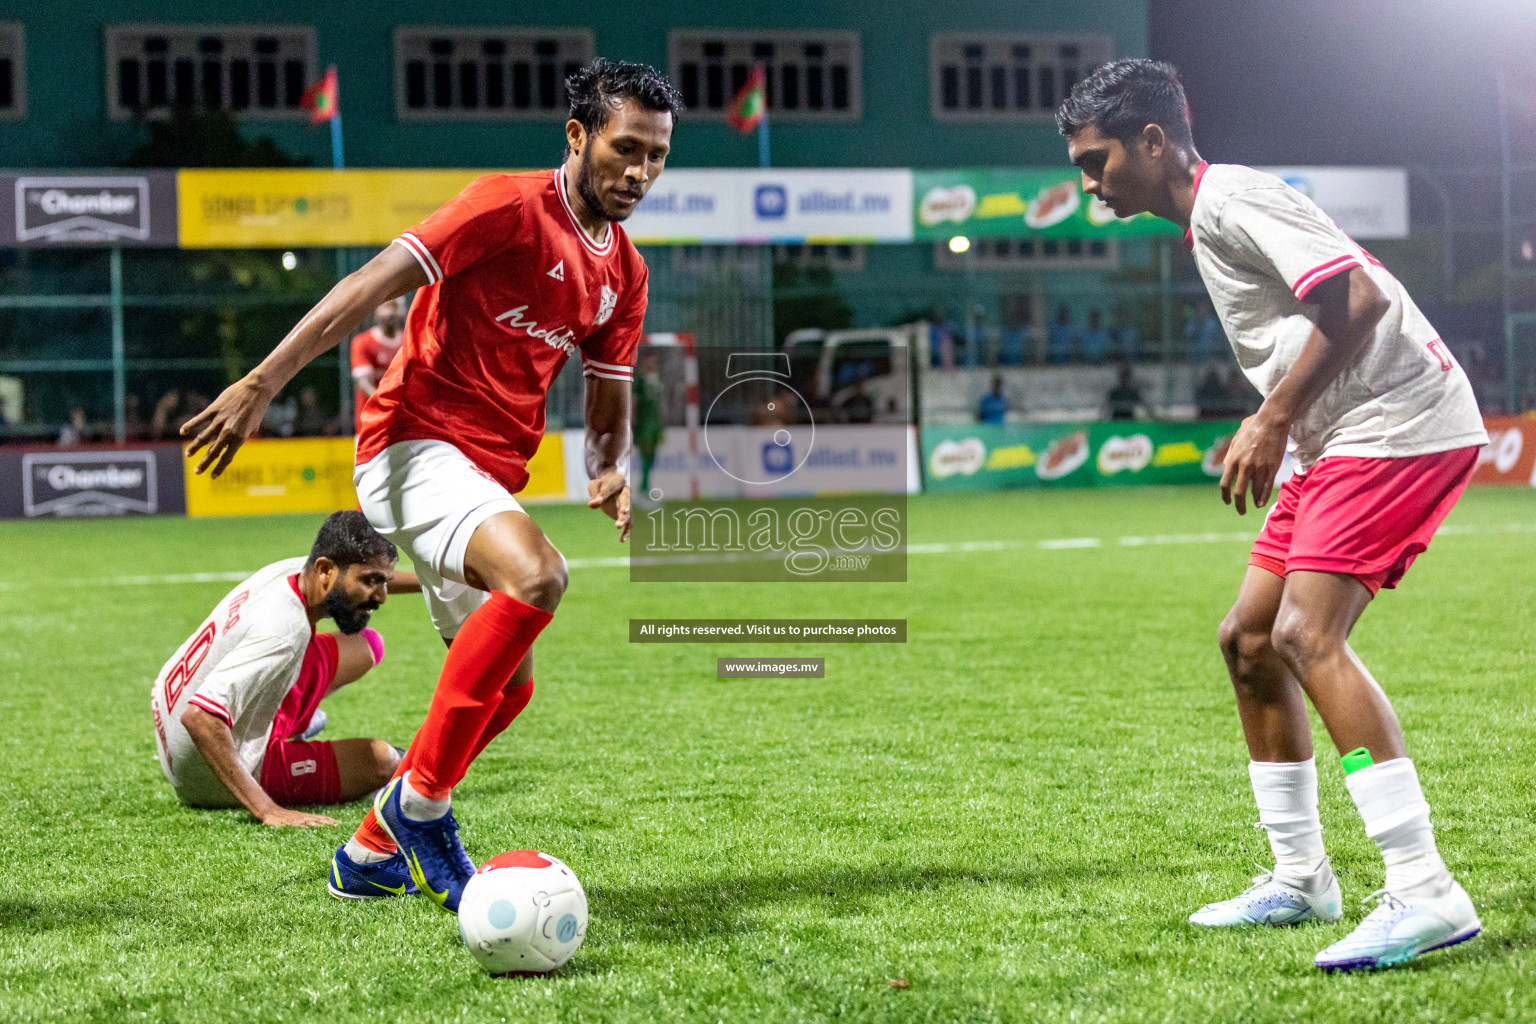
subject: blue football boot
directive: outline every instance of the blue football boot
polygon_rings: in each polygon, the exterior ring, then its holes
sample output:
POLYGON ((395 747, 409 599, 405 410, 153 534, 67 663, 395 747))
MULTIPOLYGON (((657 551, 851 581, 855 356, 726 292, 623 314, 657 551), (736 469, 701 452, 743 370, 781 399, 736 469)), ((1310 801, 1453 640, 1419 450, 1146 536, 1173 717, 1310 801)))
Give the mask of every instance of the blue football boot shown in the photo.
POLYGON ((369 899, 414 894, 418 891, 411 878, 404 859, 398 852, 384 861, 367 864, 358 863, 349 858, 343 845, 336 852, 331 863, 327 889, 332 896, 341 899, 369 899))
POLYGON ((463 889, 476 870, 458 837, 458 825, 451 811, 436 820, 420 821, 407 817, 401 808, 400 797, 404 780, 404 776, 392 780, 376 797, 374 808, 379 824, 395 841, 411 877, 420 893, 456 915, 463 889))

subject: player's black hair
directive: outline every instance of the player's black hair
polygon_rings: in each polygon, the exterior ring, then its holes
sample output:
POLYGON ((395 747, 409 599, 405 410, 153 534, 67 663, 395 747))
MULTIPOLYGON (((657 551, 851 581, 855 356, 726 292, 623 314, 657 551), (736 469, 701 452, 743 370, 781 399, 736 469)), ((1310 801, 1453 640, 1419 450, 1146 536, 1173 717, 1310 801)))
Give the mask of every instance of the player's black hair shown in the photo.
POLYGON ((397 547, 373 529, 362 512, 357 510, 345 510, 336 512, 327 517, 320 529, 305 565, 313 566, 318 558, 325 557, 342 569, 352 565, 372 562, 381 557, 391 561, 398 561, 397 547))
POLYGON ((1177 69, 1170 63, 1144 58, 1126 58, 1101 65, 1075 85, 1056 113, 1057 126, 1062 135, 1070 138, 1091 125, 1105 136, 1124 142, 1138 135, 1147 124, 1155 123, 1162 127, 1170 142, 1181 148, 1193 148, 1193 140, 1186 97, 1177 69))
POLYGON ((674 126, 684 108, 680 92, 661 74, 649 65, 598 58, 567 77, 566 88, 570 105, 570 118, 580 122, 589 135, 599 132, 607 123, 615 107, 625 99, 633 99, 649 110, 669 112, 674 126))

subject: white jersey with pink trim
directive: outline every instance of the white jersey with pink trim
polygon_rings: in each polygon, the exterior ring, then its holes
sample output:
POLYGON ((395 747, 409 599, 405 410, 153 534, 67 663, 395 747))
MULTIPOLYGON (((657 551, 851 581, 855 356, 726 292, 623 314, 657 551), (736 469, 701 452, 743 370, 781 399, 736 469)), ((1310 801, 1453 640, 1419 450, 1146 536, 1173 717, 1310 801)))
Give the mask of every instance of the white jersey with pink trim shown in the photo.
POLYGON ((1358 267, 1370 276, 1392 304, 1355 360, 1291 427, 1291 451, 1304 468, 1323 456, 1394 457, 1412 456, 1488 443, 1469 381, 1429 322, 1394 276, 1339 228, 1312 200, 1273 175, 1240 165, 1201 165, 1195 180, 1195 201, 1185 242, 1192 247, 1200 273, 1244 374, 1266 397, 1293 365, 1315 326, 1318 309, 1311 293, 1319 283, 1358 267))
POLYGON ((313 632, 296 580, 307 559, 298 556, 268 565, 229 592, 161 670, 151 692, 158 754, 162 768, 184 803, 226 805, 230 795, 201 756, 180 720, 183 714, 194 705, 229 725, 240 764, 255 777, 259 774, 274 718, 297 678, 313 632))

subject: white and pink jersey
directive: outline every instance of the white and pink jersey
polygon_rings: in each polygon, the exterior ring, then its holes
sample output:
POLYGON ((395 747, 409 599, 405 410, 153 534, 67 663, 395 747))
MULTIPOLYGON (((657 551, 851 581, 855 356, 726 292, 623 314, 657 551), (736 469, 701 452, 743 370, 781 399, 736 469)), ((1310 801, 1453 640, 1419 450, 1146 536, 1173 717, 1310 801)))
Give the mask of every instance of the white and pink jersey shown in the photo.
POLYGON ((158 674, 151 693, 158 755, 164 772, 184 802, 199 805, 217 805, 229 802, 228 792, 198 752, 180 717, 194 705, 221 720, 230 728, 240 764, 258 778, 275 716, 297 678, 313 632, 296 580, 307 559, 300 557, 280 561, 261 569, 226 595, 189 639, 183 643, 158 674))
POLYGON ((1244 374, 1266 397, 1292 367, 1315 326, 1318 307, 1309 299, 1317 284, 1358 267, 1367 273, 1392 304, 1352 364, 1339 375, 1291 428, 1291 451, 1304 469, 1323 456, 1396 457, 1420 455, 1488 443, 1469 381, 1429 322, 1394 276, 1346 234, 1310 199, 1277 177, 1241 165, 1201 165, 1195 179, 1195 200, 1185 244, 1192 247, 1200 273, 1244 374))

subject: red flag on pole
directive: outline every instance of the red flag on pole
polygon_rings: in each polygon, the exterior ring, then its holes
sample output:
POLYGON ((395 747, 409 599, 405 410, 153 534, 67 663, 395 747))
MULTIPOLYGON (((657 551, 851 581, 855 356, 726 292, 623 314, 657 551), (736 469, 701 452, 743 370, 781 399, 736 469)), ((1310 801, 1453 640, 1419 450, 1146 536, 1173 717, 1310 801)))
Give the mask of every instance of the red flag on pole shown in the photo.
POLYGON ((757 65, 753 69, 742 87, 733 99, 727 114, 727 121, 741 133, 748 133, 755 129, 766 114, 766 77, 763 65, 757 65))
POLYGON ((328 68, 323 78, 305 91, 301 99, 301 106, 311 111, 311 125, 334 118, 339 112, 338 86, 336 69, 334 65, 328 68))

